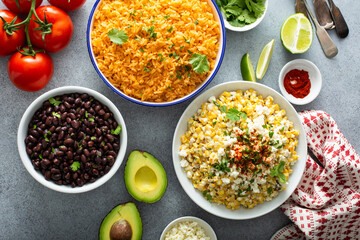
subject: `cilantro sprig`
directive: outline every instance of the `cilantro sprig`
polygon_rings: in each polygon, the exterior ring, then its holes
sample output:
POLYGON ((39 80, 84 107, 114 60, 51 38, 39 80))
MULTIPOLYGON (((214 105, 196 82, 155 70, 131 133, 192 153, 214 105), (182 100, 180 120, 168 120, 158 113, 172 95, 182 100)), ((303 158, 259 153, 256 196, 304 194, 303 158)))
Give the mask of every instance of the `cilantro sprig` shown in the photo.
POLYGON ((247 114, 244 112, 240 111, 235 108, 231 108, 227 111, 226 115, 227 119, 231 120, 232 121, 239 121, 241 118, 246 119, 247 119, 247 114))
POLYGON ((122 45, 128 41, 128 36, 126 32, 122 30, 119 30, 115 28, 113 28, 107 34, 111 42, 112 42, 118 45, 122 45))
POLYGON ((285 161, 281 161, 279 164, 279 165, 274 166, 271 170, 270 168, 270 176, 273 177, 278 177, 281 183, 286 183, 286 177, 283 173, 283 172, 285 165, 285 161))
POLYGON ((79 161, 75 161, 71 164, 70 168, 71 166, 72 171, 74 171, 74 172, 78 170, 80 168, 80 164, 79 161))
POLYGON ((192 65, 193 70, 197 73, 201 74, 205 72, 209 72, 210 68, 210 65, 206 55, 202 55, 197 53, 194 53, 192 57, 189 59, 189 63, 192 65))
POLYGON ((51 98, 50 97, 49 102, 55 106, 57 106, 61 104, 62 102, 57 100, 53 98, 51 98))

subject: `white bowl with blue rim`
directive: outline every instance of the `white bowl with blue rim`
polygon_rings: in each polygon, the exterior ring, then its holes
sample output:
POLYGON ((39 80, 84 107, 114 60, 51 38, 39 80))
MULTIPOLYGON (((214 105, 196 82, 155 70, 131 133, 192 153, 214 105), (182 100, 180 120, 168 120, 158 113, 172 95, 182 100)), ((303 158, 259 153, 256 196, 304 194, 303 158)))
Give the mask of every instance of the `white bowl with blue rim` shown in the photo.
POLYGON ((202 91, 212 80, 215 76, 219 69, 221 65, 225 51, 226 42, 225 33, 225 24, 221 13, 214 0, 207 0, 212 9, 215 19, 215 20, 219 22, 220 32, 219 47, 214 68, 207 78, 203 82, 203 83, 196 87, 196 89, 187 95, 183 97, 167 102, 156 102, 142 101, 136 98, 130 96, 126 94, 122 91, 111 84, 110 82, 100 70, 98 66, 92 49, 91 38, 91 33, 93 26, 94 19, 94 15, 100 4, 102 0, 96 0, 96 1, 90 13, 87 29, 87 46, 91 61, 96 71, 107 86, 112 89, 115 93, 132 102, 142 105, 156 107, 168 106, 177 104, 185 101, 193 97, 202 91))

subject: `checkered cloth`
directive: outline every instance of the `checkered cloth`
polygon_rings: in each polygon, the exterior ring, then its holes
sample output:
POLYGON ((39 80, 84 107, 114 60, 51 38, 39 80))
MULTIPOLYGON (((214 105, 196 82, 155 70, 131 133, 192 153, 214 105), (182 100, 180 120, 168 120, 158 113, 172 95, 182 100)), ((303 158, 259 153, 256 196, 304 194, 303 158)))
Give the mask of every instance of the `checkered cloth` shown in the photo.
MULTIPOLYGON (((320 111, 307 111, 300 114, 307 137, 308 146, 324 167, 322 167, 318 164, 308 155, 304 174, 298 186, 288 200, 281 206, 281 210, 294 222, 280 230, 273 236, 272 240, 289 239, 360 239, 360 160, 359 156, 337 127, 335 121, 327 113, 320 111)), ((354 125, 354 131, 359 131, 356 127, 354 125)))

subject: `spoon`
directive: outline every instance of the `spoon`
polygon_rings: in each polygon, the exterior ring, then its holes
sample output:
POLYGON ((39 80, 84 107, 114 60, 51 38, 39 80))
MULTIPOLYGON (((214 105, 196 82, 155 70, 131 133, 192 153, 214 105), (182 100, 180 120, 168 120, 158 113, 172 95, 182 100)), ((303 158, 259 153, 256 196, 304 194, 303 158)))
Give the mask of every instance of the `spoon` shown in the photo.
POLYGON ((332 0, 328 0, 329 4, 330 4, 331 12, 332 17, 335 23, 335 29, 337 34, 340 38, 344 38, 348 35, 349 31, 347 24, 342 14, 339 9, 334 3, 332 0))
POLYGON ((296 0, 295 7, 295 12, 298 13, 302 13, 308 18, 309 18, 307 14, 307 13, 304 3, 303 4, 302 0, 296 0))
POLYGON ((326 57, 331 58, 336 56, 338 52, 338 50, 336 46, 330 37, 325 29, 319 24, 309 6, 306 0, 303 0, 303 1, 308 12, 316 28, 316 33, 321 46, 324 53, 325 53, 326 57))

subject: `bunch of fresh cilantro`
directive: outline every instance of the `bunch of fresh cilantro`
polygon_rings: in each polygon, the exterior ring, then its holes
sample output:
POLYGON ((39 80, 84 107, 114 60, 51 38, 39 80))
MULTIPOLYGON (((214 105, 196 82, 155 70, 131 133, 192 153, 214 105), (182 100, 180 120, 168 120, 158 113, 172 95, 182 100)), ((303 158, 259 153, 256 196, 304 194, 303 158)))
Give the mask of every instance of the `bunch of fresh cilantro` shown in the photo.
POLYGON ((220 10, 224 13, 229 24, 235 27, 242 27, 246 25, 250 24, 254 22, 264 13, 265 7, 265 0, 215 0, 220 10))

